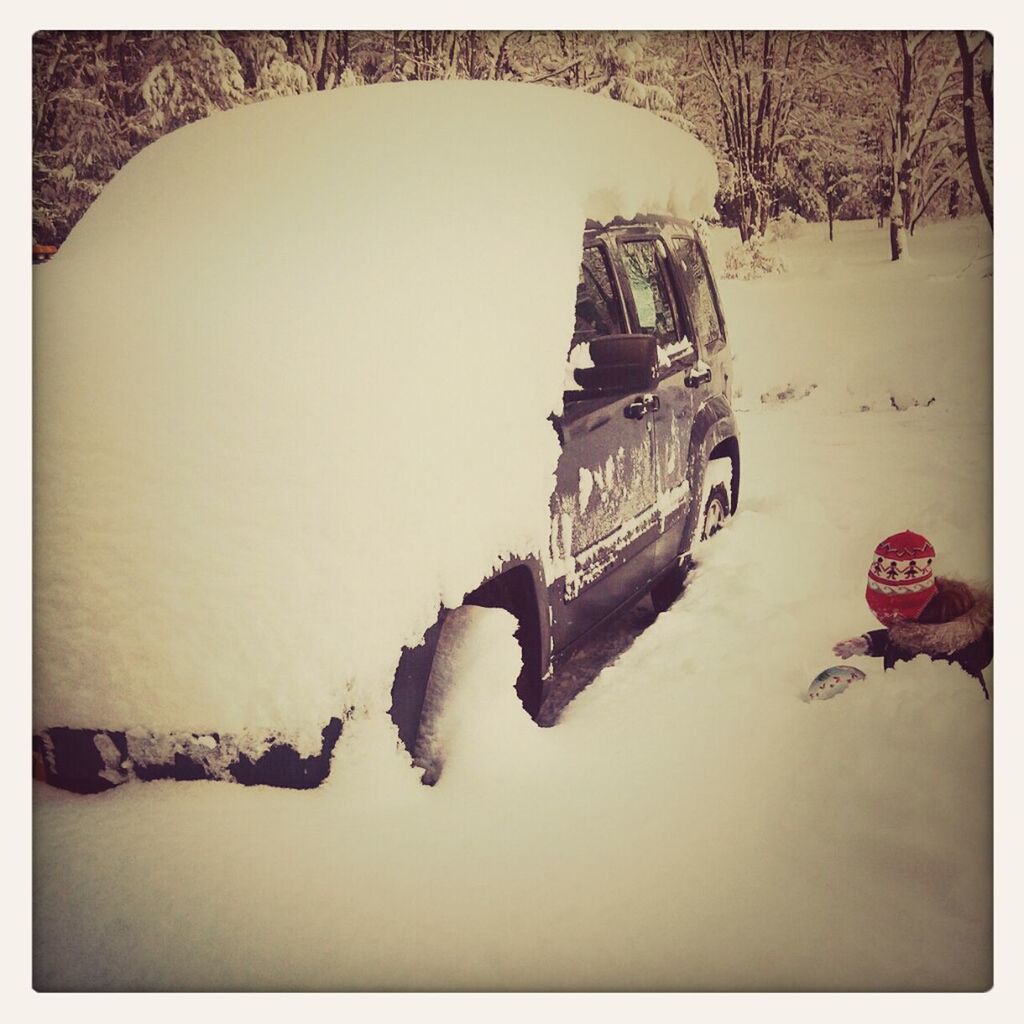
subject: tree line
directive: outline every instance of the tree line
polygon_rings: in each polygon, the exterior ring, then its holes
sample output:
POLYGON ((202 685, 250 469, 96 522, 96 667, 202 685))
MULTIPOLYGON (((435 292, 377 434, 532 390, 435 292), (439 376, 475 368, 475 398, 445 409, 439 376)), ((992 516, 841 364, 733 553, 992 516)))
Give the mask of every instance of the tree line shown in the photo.
POLYGON ((992 38, 981 32, 732 32, 326 31, 38 32, 33 39, 34 242, 59 245, 117 169, 148 143, 178 127, 232 106, 305 92, 407 80, 476 79, 517 81, 584 90, 649 110, 696 134, 716 156, 721 184, 715 207, 724 224, 737 227, 744 242, 756 240, 784 210, 828 225, 831 239, 836 220, 875 217, 880 228, 888 221, 891 258, 900 259, 915 228, 925 216, 956 216, 980 208, 992 222, 992 38))

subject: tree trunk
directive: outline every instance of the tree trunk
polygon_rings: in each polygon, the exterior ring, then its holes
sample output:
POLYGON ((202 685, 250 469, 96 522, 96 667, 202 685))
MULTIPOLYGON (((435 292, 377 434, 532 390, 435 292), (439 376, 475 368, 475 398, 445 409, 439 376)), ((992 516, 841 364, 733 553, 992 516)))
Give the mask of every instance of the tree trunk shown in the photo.
POLYGON ((953 180, 950 185, 947 213, 950 219, 957 219, 959 214, 960 202, 960 188, 958 180, 953 180))
POLYGON ((890 210, 890 236, 891 258, 895 262, 905 256, 907 245, 906 227, 912 222, 912 187, 910 142, 911 136, 911 98, 914 74, 914 57, 910 50, 907 30, 900 32, 901 58, 901 71, 898 112, 893 151, 893 192, 890 210))
POLYGON ((962 97, 964 135, 968 162, 973 182, 989 224, 993 224, 993 209, 991 183, 986 170, 981 161, 978 146, 976 130, 974 104, 974 55, 968 44, 965 32, 957 30, 956 35, 960 52, 963 78, 962 97))
POLYGON ((759 234, 763 234, 761 227, 762 212, 756 188, 751 187, 744 197, 743 219, 746 229, 744 241, 748 240, 759 234))
POLYGON ((890 237, 891 257, 892 261, 896 261, 902 258, 906 250, 906 234, 903 226, 901 217, 898 215, 890 218, 890 237))
MULTIPOLYGON (((993 76, 992 67, 983 60, 980 77, 981 89, 990 119, 993 115, 993 76)), ((985 33, 985 44, 991 52, 993 45, 993 36, 989 33, 985 33)))
POLYGON ((832 196, 830 193, 826 198, 829 234, 829 240, 831 243, 834 239, 834 201, 832 196))
POLYGON ((717 95, 726 155, 736 174, 735 206, 737 222, 744 242, 765 231, 776 204, 776 165, 795 100, 797 74, 804 59, 806 40, 798 33, 750 32, 730 30, 722 32, 707 31, 696 34, 697 49, 705 72, 717 95), (777 38, 783 51, 776 50, 777 38))
POLYGON ((757 223, 758 234, 763 237, 766 234, 770 211, 770 205, 766 202, 761 202, 758 212, 757 223))
POLYGON ((880 133, 878 143, 878 176, 876 182, 876 186, 878 198, 877 217, 877 229, 882 229, 885 222, 886 208, 885 197, 883 189, 883 183, 886 179, 887 173, 884 148, 884 135, 880 133))
POLYGON ((907 247, 907 226, 910 221, 909 210, 910 169, 908 161, 901 161, 898 167, 894 169, 894 184, 889 213, 891 260, 896 262, 905 255, 907 247))
POLYGON ((746 243, 752 235, 753 212, 749 200, 748 187, 741 172, 739 196, 739 211, 737 220, 742 243, 746 243))
MULTIPOLYGON (((905 255, 907 247, 907 229, 912 220, 911 209, 911 170, 909 158, 904 155, 894 173, 894 188, 890 212, 890 232, 891 260, 896 261, 905 255)), ((906 112, 909 125, 909 108, 906 112)), ((901 110, 901 121, 904 114, 901 110)))

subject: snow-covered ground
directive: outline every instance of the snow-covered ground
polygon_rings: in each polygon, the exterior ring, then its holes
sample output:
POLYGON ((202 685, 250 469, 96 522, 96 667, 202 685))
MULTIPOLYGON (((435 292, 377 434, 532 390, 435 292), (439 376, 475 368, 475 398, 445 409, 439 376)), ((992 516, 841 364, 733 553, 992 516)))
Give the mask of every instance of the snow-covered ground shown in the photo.
MULTIPOLYGON (((835 661, 831 645, 874 625, 863 598, 866 568, 878 539, 907 527, 925 534, 938 550, 938 572, 987 583, 991 573, 991 233, 976 220, 920 228, 905 266, 888 263, 886 235, 870 224, 839 224, 831 247, 820 225, 780 244, 791 273, 754 282, 720 281, 737 362, 743 470, 740 515, 708 547, 685 595, 567 707, 557 728, 539 730, 525 718, 512 693, 516 651, 506 613, 478 609, 459 659, 445 773, 434 789, 422 787, 383 715, 355 721, 337 748, 327 784, 303 794, 208 783, 130 785, 97 797, 78 797, 36 785, 35 983, 43 989, 463 989, 985 989, 991 978, 991 746, 993 705, 959 669, 920 659, 884 674, 871 659, 855 659, 868 677, 831 701, 809 704, 801 699, 816 672, 835 661)), ((733 238, 713 232, 716 261, 733 238)))

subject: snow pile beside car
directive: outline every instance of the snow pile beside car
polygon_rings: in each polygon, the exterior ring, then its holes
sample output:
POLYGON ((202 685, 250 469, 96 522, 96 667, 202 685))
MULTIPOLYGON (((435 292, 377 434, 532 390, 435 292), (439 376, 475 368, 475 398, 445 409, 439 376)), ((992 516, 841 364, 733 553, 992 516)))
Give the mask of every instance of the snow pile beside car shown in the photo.
POLYGON ((401 645, 418 640, 443 601, 453 606, 508 551, 540 550, 548 536, 548 505, 559 448, 548 415, 559 408, 585 218, 658 211, 694 217, 710 206, 718 184, 712 159, 697 141, 656 117, 604 99, 540 87, 471 83, 434 83, 338 91, 253 105, 191 125, 142 151, 108 186, 53 262, 36 274, 36 723, 42 725, 238 730, 246 726, 300 726, 314 748, 327 719, 349 703, 385 709, 401 645))

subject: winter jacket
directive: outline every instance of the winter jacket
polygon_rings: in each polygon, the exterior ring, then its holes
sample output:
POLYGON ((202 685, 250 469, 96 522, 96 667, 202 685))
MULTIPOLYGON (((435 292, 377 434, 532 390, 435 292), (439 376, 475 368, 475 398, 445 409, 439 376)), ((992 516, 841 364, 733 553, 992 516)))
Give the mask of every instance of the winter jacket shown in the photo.
POLYGON ((993 655, 993 613, 991 597, 984 591, 952 579, 936 577, 937 597, 951 594, 964 599, 970 605, 965 612, 946 621, 926 622, 928 607, 918 620, 899 620, 886 629, 875 630, 864 634, 869 646, 867 653, 871 656, 882 657, 887 671, 898 661, 911 660, 919 654, 925 654, 934 659, 957 664, 978 681, 987 700, 989 696, 982 670, 991 663, 993 655))

